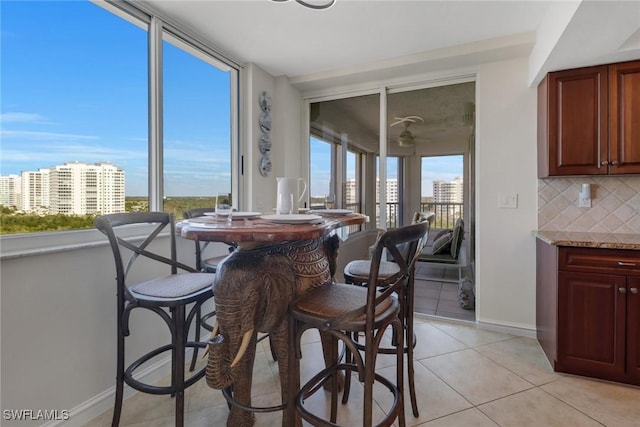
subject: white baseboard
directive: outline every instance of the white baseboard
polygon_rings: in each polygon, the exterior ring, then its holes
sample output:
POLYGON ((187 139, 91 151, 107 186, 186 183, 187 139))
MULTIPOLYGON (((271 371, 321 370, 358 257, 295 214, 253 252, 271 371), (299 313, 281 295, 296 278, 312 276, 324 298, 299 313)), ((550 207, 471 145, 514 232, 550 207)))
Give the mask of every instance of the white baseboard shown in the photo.
POLYGON ((470 321, 444 317, 433 315, 416 313, 414 317, 443 322, 461 324, 469 326, 473 326, 477 328, 494 332, 498 332, 517 336, 521 336, 535 339, 537 336, 537 332, 535 328, 531 328, 520 326, 509 325, 493 323, 481 321, 470 321))
POLYGON ((482 329, 491 331, 504 333, 512 335, 521 336, 531 338, 537 338, 537 332, 535 328, 531 328, 524 326, 520 326, 508 325, 492 323, 488 322, 478 321, 477 323, 479 328, 482 329))
MULTIPOLYGON (((80 427, 88 425, 90 421, 114 407, 115 393, 115 385, 97 395, 92 397, 79 405, 69 410, 69 419, 62 421, 60 420, 47 422, 41 427, 53 427, 57 426, 74 427, 80 427)), ((170 375, 170 355, 139 371, 135 378, 146 383, 153 384, 170 375)), ((139 392, 125 384, 124 389, 124 400, 139 392)), ((188 352, 184 360, 189 360, 190 352, 188 352)))

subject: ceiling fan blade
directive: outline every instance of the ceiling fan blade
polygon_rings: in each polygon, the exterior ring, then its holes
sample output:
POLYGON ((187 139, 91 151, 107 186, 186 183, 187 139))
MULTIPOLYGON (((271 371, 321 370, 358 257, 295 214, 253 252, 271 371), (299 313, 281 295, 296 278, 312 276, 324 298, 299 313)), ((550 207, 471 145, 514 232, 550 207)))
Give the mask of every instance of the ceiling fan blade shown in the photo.
POLYGON ((391 123, 390 126, 395 126, 395 125, 404 123, 406 127, 407 126, 418 121, 419 121, 424 123, 424 119, 422 117, 418 116, 408 116, 404 117, 394 117, 395 122, 391 123))

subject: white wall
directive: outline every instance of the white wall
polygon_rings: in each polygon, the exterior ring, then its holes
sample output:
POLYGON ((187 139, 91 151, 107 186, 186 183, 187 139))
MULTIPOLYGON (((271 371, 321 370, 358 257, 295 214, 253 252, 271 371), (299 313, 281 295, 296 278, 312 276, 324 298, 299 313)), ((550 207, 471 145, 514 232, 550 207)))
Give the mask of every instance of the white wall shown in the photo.
POLYGON ((477 158, 476 181, 477 196, 476 225, 476 254, 477 318, 479 322, 535 330, 535 241, 530 232, 537 227, 536 130, 536 89, 527 87, 528 65, 526 58, 480 65, 477 79, 477 129, 476 148, 477 158), (515 193, 519 196, 517 209, 498 208, 499 193, 515 193))
MULTIPOLYGON (((1 365, 2 409, 43 409, 72 410, 70 425, 80 425, 112 407, 115 381, 116 346, 116 314, 115 269, 112 254, 105 237, 95 231, 95 241, 105 243, 45 254, 2 259, 0 268, 1 298, 1 365)), ((127 339, 126 361, 130 362, 151 349, 169 343, 169 332, 157 315, 141 310, 134 310, 131 317, 132 338, 127 339)), ((178 239, 180 260, 191 266, 195 263, 193 242, 178 239)), ((141 280, 157 276, 158 270, 138 271, 132 280, 141 280)), ((18 425, 22 427, 43 423, 22 421, 14 423, 2 420, 2 426, 18 425)), ((169 373, 167 365, 161 365, 151 376, 162 377, 169 373)), ((226 253, 226 246, 219 243, 211 254, 226 253)))
POLYGON ((247 209, 263 212, 268 212, 275 207, 276 197, 276 177, 302 177, 302 147, 304 143, 302 139, 302 99, 300 93, 290 85, 286 77, 274 78, 254 64, 250 64, 247 68, 248 89, 246 94, 247 118, 250 124, 248 127, 245 152, 248 156, 245 160, 245 189, 247 209), (271 116, 272 122, 271 138, 272 148, 270 156, 273 168, 266 178, 260 174, 258 168, 261 156, 258 147, 258 143, 261 133, 258 123, 261 111, 258 103, 259 95, 264 90, 271 96, 272 104, 271 116))

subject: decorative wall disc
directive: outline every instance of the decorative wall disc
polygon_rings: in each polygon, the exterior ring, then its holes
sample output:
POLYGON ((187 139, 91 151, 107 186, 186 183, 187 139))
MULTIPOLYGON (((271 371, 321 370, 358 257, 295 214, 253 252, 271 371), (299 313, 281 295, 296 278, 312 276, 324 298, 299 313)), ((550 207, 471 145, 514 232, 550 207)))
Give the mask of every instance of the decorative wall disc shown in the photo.
POLYGON ((264 133, 260 136, 259 141, 259 149, 262 154, 268 154, 271 150, 271 143, 269 134, 264 133))
POLYGON ((267 177, 272 168, 272 165, 270 160, 267 156, 263 156, 261 160, 260 165, 260 171, 261 175, 267 177))
POLYGON ((270 160, 269 155, 271 148, 270 132, 271 130, 271 119, 270 115, 271 107, 271 97, 265 90, 259 94, 259 106, 262 111, 259 118, 259 124, 261 132, 262 132, 258 142, 259 150, 262 155, 259 165, 259 170, 262 176, 267 177, 272 168, 272 164, 270 160))
POLYGON ((269 93, 262 91, 259 97, 259 103, 262 110, 266 112, 271 110, 271 99, 269 93))

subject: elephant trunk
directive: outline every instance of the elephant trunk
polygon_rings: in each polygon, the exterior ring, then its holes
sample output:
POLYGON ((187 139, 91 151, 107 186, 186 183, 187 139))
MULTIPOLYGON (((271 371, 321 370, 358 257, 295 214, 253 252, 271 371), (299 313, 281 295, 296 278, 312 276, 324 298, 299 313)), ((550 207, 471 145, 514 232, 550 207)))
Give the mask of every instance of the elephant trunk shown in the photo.
POLYGON ((228 387, 233 383, 234 377, 231 371, 229 362, 228 353, 225 348, 226 346, 223 335, 219 334, 210 339, 208 345, 208 363, 206 369, 206 380, 209 387, 220 390, 228 387))
POLYGON ((217 389, 223 389, 228 387, 237 379, 238 370, 234 369, 242 359, 251 341, 255 329, 251 329, 244 334, 238 352, 229 364, 229 352, 225 345, 224 335, 218 333, 218 324, 216 323, 213 329, 212 336, 208 343, 207 352, 208 350, 208 362, 206 370, 206 374, 207 384, 211 387, 217 389))

